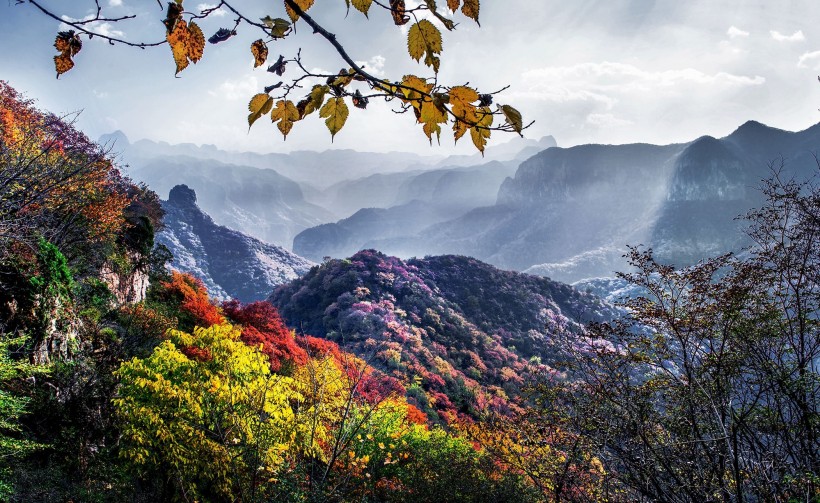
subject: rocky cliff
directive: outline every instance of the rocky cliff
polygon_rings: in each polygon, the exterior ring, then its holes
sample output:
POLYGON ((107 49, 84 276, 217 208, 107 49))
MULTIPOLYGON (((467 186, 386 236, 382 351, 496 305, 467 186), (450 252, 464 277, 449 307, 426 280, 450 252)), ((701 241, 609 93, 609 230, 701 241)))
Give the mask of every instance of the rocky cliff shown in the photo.
POLYGON ((218 225, 198 207, 196 193, 186 185, 178 185, 171 190, 167 201, 163 202, 165 228, 157 236, 157 242, 169 248, 175 258, 171 265, 175 269, 193 274, 203 280, 212 295, 223 298, 234 298, 246 302, 264 299, 276 286, 291 280, 308 271, 313 263, 278 246, 269 244, 237 231, 218 225))

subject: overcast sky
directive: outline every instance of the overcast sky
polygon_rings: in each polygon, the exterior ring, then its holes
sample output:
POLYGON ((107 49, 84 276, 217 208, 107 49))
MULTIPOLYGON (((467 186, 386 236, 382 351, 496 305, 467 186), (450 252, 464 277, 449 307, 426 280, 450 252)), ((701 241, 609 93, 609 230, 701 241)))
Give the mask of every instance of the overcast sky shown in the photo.
MULTIPOLYGON (((707 134, 722 137, 750 118, 785 130, 803 130, 820 120, 820 27, 820 2, 809 0, 483 0, 481 7, 481 28, 459 14, 457 31, 445 33, 440 82, 450 84, 469 83, 485 91, 511 86, 497 101, 511 104, 536 123, 526 134, 534 139, 551 133, 562 146, 585 143, 682 142, 707 134)), ((79 125, 92 137, 121 128, 130 138, 213 144, 225 149, 270 152, 304 149, 352 148, 373 151, 399 150, 433 154, 472 153, 469 137, 453 148, 452 137, 442 136, 442 148, 431 147, 411 115, 397 116, 385 105, 371 104, 367 111, 352 110, 350 119, 333 144, 318 115, 296 124, 286 143, 272 124, 260 120, 248 134, 246 105, 251 96, 278 79, 261 68, 254 70, 248 46, 259 34, 246 28, 227 43, 207 46, 203 60, 174 78, 174 66, 168 46, 144 50, 110 45, 98 39, 86 42, 73 70, 56 80, 53 68, 53 38, 60 24, 41 15, 30 5, 8 0, 0 5, 0 77, 38 101, 40 107, 59 112, 83 110, 79 125)), ((385 12, 374 7, 370 21, 354 10, 345 18, 344 0, 318 0, 312 12, 369 69, 394 80, 409 72, 426 75, 426 69, 408 58, 403 30, 394 26, 385 12)), ((139 19, 100 27, 135 41, 156 41, 164 38, 163 15, 155 0, 99 0, 112 16, 136 13, 139 19)), ((308 67, 335 71, 343 65, 326 41, 304 29, 285 41, 271 44, 271 60, 281 53, 290 58, 299 47, 308 67)), ((237 0, 250 17, 284 16, 283 10, 264 10, 278 2, 237 0)), ((42 0, 43 5, 71 5, 73 17, 83 17, 94 2, 42 0)), ((234 26, 230 16, 208 18, 202 24, 207 37, 221 26, 234 26)), ((194 10, 203 4, 186 0, 186 10, 194 10)), ((508 140, 501 134, 490 143, 508 140)))

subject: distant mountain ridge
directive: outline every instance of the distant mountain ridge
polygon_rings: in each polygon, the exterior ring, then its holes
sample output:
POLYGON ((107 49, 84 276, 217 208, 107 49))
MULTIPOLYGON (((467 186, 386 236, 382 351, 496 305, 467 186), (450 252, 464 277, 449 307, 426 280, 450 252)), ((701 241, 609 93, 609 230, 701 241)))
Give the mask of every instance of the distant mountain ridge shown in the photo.
POLYGON ((389 254, 407 256, 404 238, 417 233, 432 225, 452 219, 477 207, 495 203, 498 186, 509 175, 514 173, 516 165, 514 161, 493 161, 478 166, 468 167, 450 167, 416 173, 405 177, 385 197, 394 197, 393 203, 383 208, 362 208, 349 217, 334 223, 328 223, 302 231, 294 239, 293 248, 295 252, 313 260, 320 260, 325 256, 339 258, 351 255, 362 249, 375 248, 389 254))
POLYGON ((218 225, 197 206, 196 192, 183 184, 171 188, 167 201, 161 202, 165 213, 164 222, 165 228, 155 236, 157 242, 166 246, 175 257, 171 265, 174 269, 193 274, 204 282, 212 296, 225 299, 234 298, 244 302, 250 302, 264 299, 278 286, 306 273, 315 264, 278 246, 268 244, 234 230, 218 225))
MULTIPOLYGON (((294 236, 305 229, 349 217, 362 208, 387 207, 427 197, 408 198, 404 193, 406 184, 414 178, 431 170, 451 172, 471 163, 479 164, 493 158, 510 164, 525 150, 555 145, 555 140, 548 136, 537 141, 516 138, 508 142, 486 148, 487 160, 474 156, 428 156, 399 152, 383 153, 359 152, 348 150, 304 151, 268 154, 223 151, 212 145, 171 144, 146 140, 131 142, 123 132, 118 131, 100 137, 99 141, 119 157, 127 174, 136 181, 145 183, 156 192, 164 194, 177 184, 186 184, 197 192, 200 206, 218 223, 288 249, 292 246, 294 236), (448 167, 439 169, 437 163, 448 167)), ((475 204, 490 204, 485 198, 478 198, 475 204)), ((465 197, 473 197, 475 190, 465 191, 465 197)), ((492 187, 492 200, 495 194, 497 187, 492 187)))
POLYGON ((817 169, 813 153, 820 149, 820 124, 801 132, 786 132, 750 120, 725 138, 702 137, 689 143, 663 146, 643 144, 619 145, 582 145, 568 148, 552 147, 522 162, 514 176, 503 181, 495 205, 478 208, 452 220, 438 223, 403 239, 404 256, 453 253, 473 256, 497 266, 542 275, 569 282, 591 277, 608 276, 627 267, 622 257, 627 245, 651 245, 660 260, 686 266, 704 257, 741 249, 747 242, 743 232, 744 222, 735 219, 760 203, 759 182, 771 176, 770 164, 784 158, 785 175, 805 179, 817 169))

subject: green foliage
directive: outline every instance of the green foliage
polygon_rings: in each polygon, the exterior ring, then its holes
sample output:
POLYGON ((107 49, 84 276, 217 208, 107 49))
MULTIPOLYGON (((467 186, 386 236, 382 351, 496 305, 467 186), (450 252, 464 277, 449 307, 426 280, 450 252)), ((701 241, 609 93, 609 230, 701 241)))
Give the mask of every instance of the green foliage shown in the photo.
POLYGON ((29 279, 32 295, 44 300, 61 299, 69 299, 74 285, 74 281, 66 258, 56 246, 41 237, 38 242, 37 261, 37 273, 29 279))
POLYGON ((80 316, 86 319, 96 322, 110 310, 114 300, 114 296, 111 292, 107 284, 97 278, 89 277, 76 284, 74 290, 74 296, 76 303, 84 308, 80 312, 80 316))
POLYGON ((12 489, 10 465, 12 461, 17 461, 31 452, 44 446, 26 437, 20 425, 20 419, 27 411, 30 399, 20 391, 26 387, 20 383, 24 378, 43 374, 47 372, 47 368, 39 367, 11 358, 10 353, 12 349, 23 349, 26 341, 26 337, 8 338, 4 335, 0 335, 0 460, 4 461, 0 465, 0 499, 8 497, 12 489))

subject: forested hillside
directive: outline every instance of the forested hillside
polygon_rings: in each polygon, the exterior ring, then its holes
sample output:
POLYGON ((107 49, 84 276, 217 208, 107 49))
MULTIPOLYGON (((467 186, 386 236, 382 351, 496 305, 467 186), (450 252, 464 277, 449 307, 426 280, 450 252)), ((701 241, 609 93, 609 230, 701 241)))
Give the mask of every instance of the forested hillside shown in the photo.
POLYGON ((64 119, 39 110, 4 82, 0 86, 0 198, 1 280, 0 331, 0 497, 12 501, 437 501, 532 501, 540 494, 523 473, 505 467, 474 442, 465 428, 474 418, 444 426, 408 401, 414 382, 397 379, 369 365, 366 359, 330 341, 288 328, 270 303, 215 302, 198 279, 165 269, 171 256, 154 247, 155 231, 162 227, 163 210, 156 194, 124 178, 105 152, 64 119))
MULTIPOLYGON (((402 260, 370 249, 314 266, 302 277, 279 286, 265 302, 216 301, 199 278, 166 268, 173 256, 155 241, 166 220, 158 194, 124 177, 107 152, 64 118, 42 111, 5 83, 0 84, 0 499, 16 502, 88 501, 399 502, 727 501, 817 502, 820 498, 820 376, 820 192, 816 178, 800 182, 776 169, 757 197, 761 205, 745 215, 746 238, 752 246, 741 256, 722 255, 679 270, 658 261, 651 250, 633 247, 627 257, 633 269, 616 283, 587 282, 587 293, 548 279, 499 269, 469 257, 451 255, 402 260), (592 294, 614 287, 632 296, 619 310, 592 294)), ((179 227, 210 221, 195 207, 191 190, 179 187, 171 199, 181 197, 184 208, 167 206, 169 224, 179 227)), ((207 224, 204 229, 229 244, 246 236, 207 224)), ((676 193, 691 194, 682 181, 676 193)))

